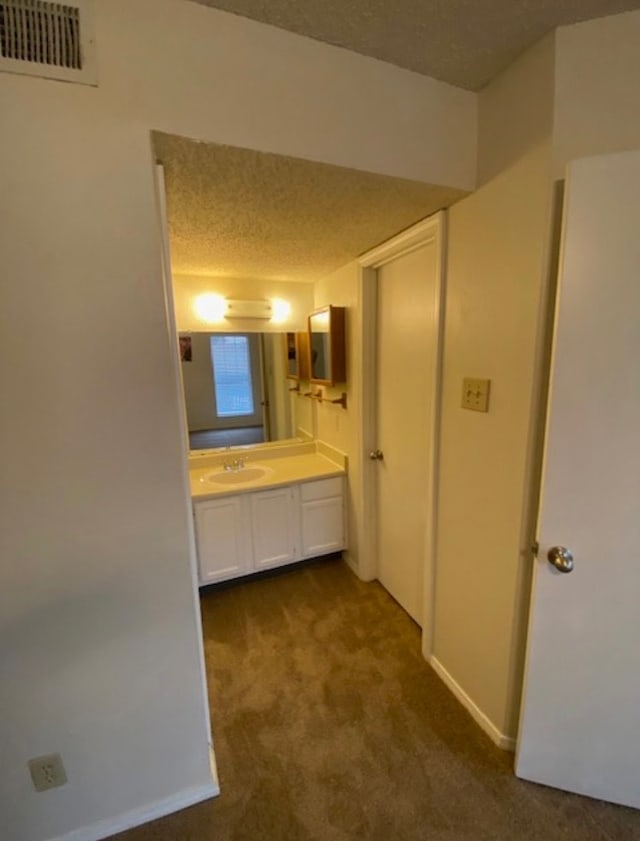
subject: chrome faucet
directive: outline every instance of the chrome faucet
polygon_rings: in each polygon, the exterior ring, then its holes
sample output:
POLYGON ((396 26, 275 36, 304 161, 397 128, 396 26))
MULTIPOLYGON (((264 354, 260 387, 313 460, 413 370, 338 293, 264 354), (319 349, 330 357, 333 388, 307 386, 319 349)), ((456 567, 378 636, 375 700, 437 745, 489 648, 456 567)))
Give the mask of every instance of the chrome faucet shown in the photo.
POLYGON ((239 471, 245 467, 245 458, 238 458, 228 462, 224 461, 223 466, 224 471, 239 471))

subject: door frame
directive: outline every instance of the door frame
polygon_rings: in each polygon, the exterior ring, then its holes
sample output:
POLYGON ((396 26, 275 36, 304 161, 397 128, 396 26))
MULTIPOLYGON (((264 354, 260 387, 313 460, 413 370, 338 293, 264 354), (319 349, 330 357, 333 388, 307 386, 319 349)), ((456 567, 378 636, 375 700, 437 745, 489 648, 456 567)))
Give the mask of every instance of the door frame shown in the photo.
POLYGON ((214 795, 219 794, 219 788, 216 763, 214 754, 202 627, 201 609, 199 595, 199 577, 194 519, 188 467, 189 449, 189 436, 185 405, 183 397, 184 393, 173 288, 171 269, 171 256, 168 232, 164 167, 161 163, 155 162, 153 172, 155 197, 165 311, 166 327, 166 339, 169 345, 172 364, 173 387, 176 398, 182 455, 181 462, 181 474, 187 532, 188 550, 192 583, 193 615, 200 672, 200 688, 205 714, 205 727, 209 748, 214 789, 214 795))
POLYGON ((361 445, 359 479, 362 492, 362 514, 357 532, 359 562, 358 575, 365 580, 375 580, 378 570, 376 530, 370 526, 376 516, 376 496, 375 465, 367 456, 376 446, 377 269, 394 259, 429 244, 434 243, 436 250, 436 271, 434 309, 434 322, 436 333, 433 379, 434 385, 431 422, 432 432, 428 444, 429 456, 432 467, 431 475, 425 478, 428 497, 427 510, 427 547, 425 559, 423 603, 425 616, 422 632, 422 650, 425 657, 431 657, 433 642, 433 608, 434 602, 438 464, 441 408, 446 256, 446 211, 442 210, 411 227, 360 257, 359 298, 361 305, 361 319, 362 353, 360 361, 358 402, 360 407, 359 427, 361 445))

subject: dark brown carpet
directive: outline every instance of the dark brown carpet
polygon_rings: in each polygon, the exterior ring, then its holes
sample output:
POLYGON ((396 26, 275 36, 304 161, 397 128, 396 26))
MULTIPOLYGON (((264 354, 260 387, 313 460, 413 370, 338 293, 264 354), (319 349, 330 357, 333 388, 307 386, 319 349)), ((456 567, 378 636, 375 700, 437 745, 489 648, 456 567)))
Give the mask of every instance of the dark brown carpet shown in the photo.
POLYGON ((566 794, 517 780, 512 771, 512 755, 496 748, 450 694, 420 655, 420 630, 377 583, 365 584, 357 580, 341 561, 321 561, 274 576, 207 592, 202 598, 205 643, 216 754, 222 792, 220 797, 116 837, 120 841, 520 841, 634 841, 640 838, 640 812, 566 794))

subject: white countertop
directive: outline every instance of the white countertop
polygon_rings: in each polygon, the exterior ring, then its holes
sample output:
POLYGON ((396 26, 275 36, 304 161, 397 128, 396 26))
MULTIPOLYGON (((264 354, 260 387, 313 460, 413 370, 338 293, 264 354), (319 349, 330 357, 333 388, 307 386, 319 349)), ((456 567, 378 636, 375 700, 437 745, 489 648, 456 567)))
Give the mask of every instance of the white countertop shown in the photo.
MULTIPOLYGON (((204 466, 190 464, 189 472, 192 501, 200 501, 228 495, 234 495, 273 488, 283 485, 294 484, 345 475, 345 458, 340 459, 338 454, 336 461, 318 452, 309 452, 308 447, 306 452, 275 457, 266 457, 259 450, 228 454, 227 459, 239 457, 244 458, 246 470, 252 467, 263 467, 268 471, 263 476, 248 482, 240 482, 227 485, 219 485, 206 480, 206 476, 212 473, 221 471, 221 464, 204 466)), ((242 468, 237 475, 241 476, 242 468)))

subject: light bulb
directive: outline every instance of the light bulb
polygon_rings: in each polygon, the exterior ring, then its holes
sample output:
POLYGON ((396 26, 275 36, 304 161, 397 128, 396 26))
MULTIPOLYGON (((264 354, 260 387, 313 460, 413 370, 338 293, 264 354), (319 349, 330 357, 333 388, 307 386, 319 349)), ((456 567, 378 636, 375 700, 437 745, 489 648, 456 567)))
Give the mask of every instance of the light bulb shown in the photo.
POLYGON ((289 302, 281 299, 272 299, 272 312, 271 323, 280 324, 284 322, 289 318, 291 311, 291 306, 289 302))
POLYGON ((227 303, 225 298, 219 294, 211 293, 205 293, 198 296, 194 301, 194 310, 200 319, 208 323, 214 323, 221 322, 225 317, 227 310, 227 303))

